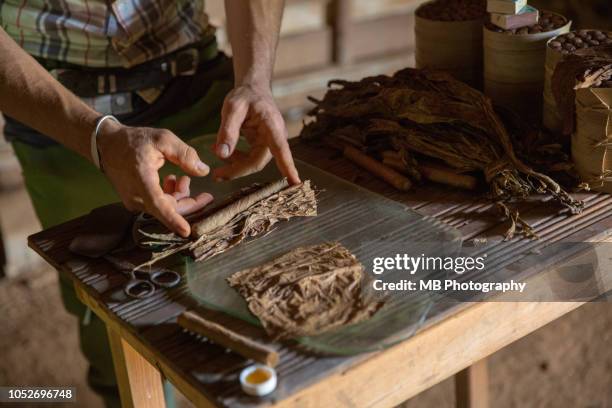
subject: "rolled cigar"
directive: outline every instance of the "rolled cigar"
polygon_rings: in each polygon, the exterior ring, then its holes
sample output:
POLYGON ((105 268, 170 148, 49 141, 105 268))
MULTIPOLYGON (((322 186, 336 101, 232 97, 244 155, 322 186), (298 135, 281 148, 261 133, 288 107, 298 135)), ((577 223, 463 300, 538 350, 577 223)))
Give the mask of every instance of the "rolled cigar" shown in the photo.
POLYGON ((469 175, 459 174, 450 169, 443 166, 430 164, 419 164, 418 169, 424 177, 431 181, 452 186, 459 188, 470 190, 476 189, 478 181, 475 177, 469 175))
POLYGON ((384 157, 382 163, 387 166, 399 172, 404 173, 407 171, 406 167, 402 160, 397 158, 388 157, 384 157))
POLYGON ((412 186, 411 180, 391 168, 356 149, 350 146, 346 146, 343 151, 343 155, 349 160, 390 184, 400 191, 408 191, 412 186))
POLYGON ((386 150, 381 153, 384 162, 384 159, 396 160, 401 161, 401 155, 399 151, 391 150, 386 150))
POLYGON ((206 337, 215 343, 225 347, 244 357, 272 367, 277 366, 279 359, 278 353, 274 350, 247 337, 233 331, 219 324, 206 319, 192 311, 184 311, 178 318, 178 324, 185 329, 191 332, 199 334, 206 337))
POLYGON ((245 196, 223 208, 217 212, 192 225, 192 237, 198 238, 213 230, 218 227, 227 223, 235 216, 260 201, 288 187, 288 182, 285 178, 267 185, 256 191, 245 196))
MULTIPOLYGON (((458 174, 451 169, 438 164, 425 164, 419 163, 417 166, 418 171, 427 179, 434 182, 468 190, 472 190, 476 189, 478 181, 475 177, 468 175, 458 174)), ((383 152, 383 163, 388 166, 398 171, 403 173, 408 171, 404 162, 396 155, 389 151, 390 152, 383 152)))

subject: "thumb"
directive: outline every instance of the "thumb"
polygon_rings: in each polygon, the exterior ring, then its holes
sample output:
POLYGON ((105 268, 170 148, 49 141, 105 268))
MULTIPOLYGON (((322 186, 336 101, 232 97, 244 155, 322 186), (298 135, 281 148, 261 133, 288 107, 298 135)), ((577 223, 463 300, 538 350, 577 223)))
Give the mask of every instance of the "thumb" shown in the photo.
POLYGON ((248 108, 244 102, 233 99, 228 99, 224 104, 222 111, 222 118, 221 123, 214 148, 216 155, 222 159, 227 159, 232 155, 239 139, 240 130, 247 114, 248 108))
POLYGON ((156 138, 156 148, 163 154, 165 158, 178 166, 186 173, 193 176, 206 176, 210 170, 209 166, 201 161, 195 149, 184 142, 170 131, 163 130, 160 137, 156 138))

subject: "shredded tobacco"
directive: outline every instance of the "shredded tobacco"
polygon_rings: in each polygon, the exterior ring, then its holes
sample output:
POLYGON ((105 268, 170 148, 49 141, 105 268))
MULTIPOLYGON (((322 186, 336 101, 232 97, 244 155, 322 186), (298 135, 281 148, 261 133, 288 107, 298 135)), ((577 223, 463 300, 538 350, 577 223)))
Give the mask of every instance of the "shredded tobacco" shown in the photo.
POLYGON ((285 179, 264 186, 256 185, 246 190, 242 196, 235 197, 233 201, 212 214, 207 214, 205 218, 195 221, 192 225, 193 231, 199 231, 199 235, 190 239, 185 239, 175 234, 153 234, 140 230, 140 234, 150 239, 145 245, 164 248, 159 252, 154 252, 151 259, 136 268, 137 269, 152 265, 159 261, 172 255, 186 250, 191 252, 196 261, 201 261, 221 253, 237 245, 246 239, 260 236, 270 231, 276 223, 296 217, 316 216, 317 212, 316 191, 312 188, 309 180, 294 186, 288 186, 285 179))
POLYGON ((268 334, 277 339, 286 339, 319 334, 336 327, 362 321, 372 316, 383 306, 382 302, 365 300, 362 291, 363 266, 349 250, 336 241, 307 247, 299 247, 263 265, 235 273, 228 278, 228 283, 240 293, 246 301, 251 312, 257 316, 268 334))
POLYGON ((317 105, 308 113, 315 119, 304 126, 301 136, 311 140, 321 140, 334 147, 353 146, 377 158, 385 151, 396 150, 407 160, 411 160, 408 152, 439 160, 460 172, 481 172, 490 187, 491 197, 511 224, 505 239, 511 239, 517 230, 528 237, 536 237, 534 230, 509 206, 512 200, 523 200, 533 194, 544 194, 552 196, 576 214, 582 211, 583 203, 574 199, 552 178, 534 170, 519 159, 513 149, 511 136, 496 113, 489 98, 480 92, 442 72, 407 68, 391 76, 382 75, 365 78, 356 82, 337 80, 330 81, 328 91, 322 100, 310 99, 317 105))

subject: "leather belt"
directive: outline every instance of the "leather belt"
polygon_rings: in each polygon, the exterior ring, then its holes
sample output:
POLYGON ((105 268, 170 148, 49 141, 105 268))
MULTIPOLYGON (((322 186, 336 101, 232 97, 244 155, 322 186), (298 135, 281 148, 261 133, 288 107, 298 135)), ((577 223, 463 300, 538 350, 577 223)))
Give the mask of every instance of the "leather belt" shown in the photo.
POLYGON ((193 75, 205 62, 214 60, 219 53, 214 38, 207 43, 184 48, 161 58, 144 63, 131 68, 110 68, 98 69, 85 67, 73 68, 59 68, 51 69, 50 73, 61 83, 77 95, 81 97, 95 97, 101 95, 130 92, 163 86, 173 78, 180 76, 193 75))

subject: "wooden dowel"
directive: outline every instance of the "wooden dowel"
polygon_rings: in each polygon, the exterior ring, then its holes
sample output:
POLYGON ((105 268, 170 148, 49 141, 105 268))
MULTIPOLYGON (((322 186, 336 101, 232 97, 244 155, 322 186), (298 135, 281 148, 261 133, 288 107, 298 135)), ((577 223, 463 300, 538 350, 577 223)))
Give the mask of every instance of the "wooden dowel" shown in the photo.
POLYGON ((348 159, 378 177, 390 184, 400 191, 408 191, 412 186, 411 180, 389 167, 356 149, 347 145, 343 151, 343 155, 348 159))
POLYGON ((219 324, 205 319, 193 311, 185 311, 178 318, 178 324, 185 329, 191 332, 199 334, 222 346, 226 347, 246 358, 274 367, 278 364, 279 358, 278 353, 274 350, 251 339, 226 328, 219 324))

